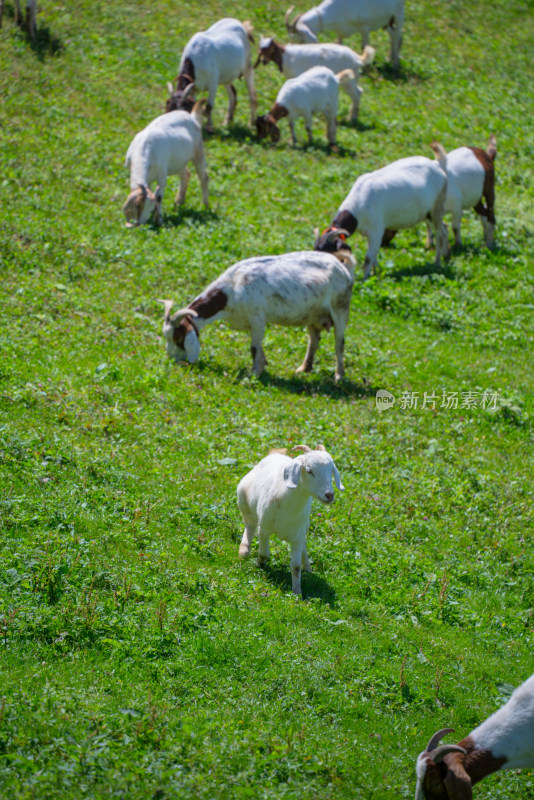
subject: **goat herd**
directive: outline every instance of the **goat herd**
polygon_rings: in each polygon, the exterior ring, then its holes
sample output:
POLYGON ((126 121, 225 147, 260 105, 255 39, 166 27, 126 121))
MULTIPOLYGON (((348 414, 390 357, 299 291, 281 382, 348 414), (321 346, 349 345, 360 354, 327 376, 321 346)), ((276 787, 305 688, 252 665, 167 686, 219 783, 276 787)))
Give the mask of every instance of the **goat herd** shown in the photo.
MULTIPOLYGON (((314 250, 245 259, 227 269, 187 306, 171 315, 172 300, 164 300, 164 336, 169 357, 194 363, 200 352, 199 331, 209 322, 225 318, 234 328, 250 332, 254 374, 260 375, 266 363, 262 342, 267 323, 308 327, 308 348, 298 371, 311 371, 322 329, 335 328, 336 380, 343 377, 344 332, 348 319, 356 263, 346 239, 358 228, 368 243, 363 269, 365 279, 376 269, 379 246, 389 243, 398 230, 426 221, 428 246, 435 240, 437 265, 449 252, 448 234, 442 216, 451 213, 455 244, 461 244, 460 227, 463 209, 474 208, 482 223, 486 246, 492 247, 494 230, 494 162, 498 148, 492 134, 486 149, 462 146, 447 155, 439 143, 432 143, 435 160, 419 156, 403 158, 373 172, 359 176, 329 226, 320 236, 317 230, 314 250)), ((127 152, 131 192, 123 206, 128 227, 145 223, 154 212, 157 225, 161 221, 162 199, 168 174, 179 174, 181 183, 175 202, 183 204, 190 175, 187 165, 192 160, 200 180, 204 205, 208 207, 208 180, 202 136, 202 116, 206 113, 208 130, 212 128, 212 111, 218 86, 223 84, 229 97, 225 123, 232 121, 237 101, 233 81, 243 75, 250 100, 250 125, 256 127, 258 138, 269 136, 275 144, 280 138, 279 121, 287 116, 294 143, 294 120, 303 116, 310 142, 313 113, 322 113, 326 117, 328 144, 335 148, 339 88, 345 90, 352 102, 349 119, 357 119, 361 90, 357 83, 361 68, 374 60, 374 49, 368 45, 369 31, 385 27, 391 38, 391 65, 398 67, 404 17, 404 0, 327 0, 291 21, 292 7, 286 14, 286 27, 301 43, 282 45, 270 37, 261 39, 256 64, 274 62, 286 79, 268 113, 258 117, 251 56, 252 28, 249 23, 225 18, 193 37, 184 48, 175 87, 170 84, 166 111, 135 136, 127 152), (340 38, 358 32, 362 37, 362 56, 342 44, 319 44, 316 34, 331 30, 340 38), (194 100, 195 91, 208 91, 208 99, 194 100)), ((301 570, 310 570, 306 541, 312 498, 328 505, 334 501, 333 483, 342 491, 341 477, 332 459, 321 444, 314 450, 299 444, 302 454, 293 459, 282 452, 271 452, 241 480, 237 492, 239 509, 246 524, 238 555, 248 557, 253 536, 259 539, 258 566, 263 566, 269 557, 269 537, 274 534, 290 543, 293 593, 301 594, 301 570)), ((417 761, 416 800, 469 800, 473 785, 495 770, 534 767, 534 675, 514 692, 509 702, 457 744, 438 745, 442 737, 453 729, 436 732, 417 761)))

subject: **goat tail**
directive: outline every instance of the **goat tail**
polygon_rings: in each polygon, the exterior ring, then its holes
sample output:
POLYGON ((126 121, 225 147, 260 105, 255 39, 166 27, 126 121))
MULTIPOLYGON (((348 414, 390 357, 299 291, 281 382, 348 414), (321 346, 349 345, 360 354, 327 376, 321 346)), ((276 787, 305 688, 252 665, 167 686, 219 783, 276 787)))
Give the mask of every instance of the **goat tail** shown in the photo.
POLYGON ((374 60, 375 55, 376 51, 372 46, 366 45, 361 55, 361 66, 363 67, 371 64, 374 60))
POLYGON ((335 75, 336 79, 339 84, 344 87, 348 84, 352 82, 356 79, 356 73, 351 69, 345 69, 335 75))
POLYGON ((195 102, 191 112, 191 115, 197 124, 202 128, 202 117, 205 108, 207 104, 207 98, 202 98, 195 102))
POLYGON ((494 161, 497 155, 497 140, 494 134, 492 133, 489 138, 487 149, 487 154, 492 161, 494 161))
POLYGON ((442 145, 436 141, 433 141, 430 145, 434 153, 434 155, 440 166, 444 172, 447 172, 447 154, 442 145))
POLYGON ((242 24, 246 34, 248 38, 251 43, 254 43, 254 38, 252 34, 253 32, 253 27, 252 23, 248 20, 247 20, 242 23, 242 24))

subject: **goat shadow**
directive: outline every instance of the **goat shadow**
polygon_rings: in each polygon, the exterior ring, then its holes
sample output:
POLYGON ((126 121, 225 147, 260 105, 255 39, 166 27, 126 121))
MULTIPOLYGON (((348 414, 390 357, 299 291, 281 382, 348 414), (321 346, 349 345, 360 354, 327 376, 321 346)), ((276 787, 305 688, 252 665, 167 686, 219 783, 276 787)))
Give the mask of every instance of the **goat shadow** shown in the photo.
POLYGON ((449 280, 456 280, 456 275, 453 266, 449 260, 439 266, 432 262, 426 262, 422 264, 415 264, 409 267, 404 267, 387 271, 387 276, 395 280, 401 280, 408 277, 418 277, 434 275, 443 275, 449 280))
POLYGON ((402 60, 399 66, 396 70, 389 61, 384 62, 377 64, 376 62, 365 68, 363 74, 368 76, 371 80, 384 79, 394 83, 407 83, 411 82, 416 83, 427 81, 430 79, 430 73, 418 70, 413 65, 402 60))
POLYGON ((319 375, 307 378, 294 376, 290 378, 286 378, 271 374, 264 370, 259 379, 264 386, 272 386, 290 393, 311 396, 321 395, 328 396, 333 399, 354 398, 375 397, 377 389, 369 384, 364 380, 362 384, 358 384, 346 378, 336 382, 333 378, 319 375))
MULTIPOLYGON (((302 596, 304 600, 311 599, 317 599, 322 603, 327 604, 333 608, 337 607, 337 594, 330 584, 320 575, 314 572, 311 573, 303 572, 301 580, 302 584, 302 596)), ((263 568, 268 580, 279 589, 284 592, 290 592, 292 587, 291 573, 287 566, 276 564, 269 562, 263 568)))
POLYGON ((205 224, 211 221, 218 221, 219 215, 215 212, 202 208, 201 210, 190 208, 185 206, 181 206, 172 212, 163 214, 163 222, 161 226, 157 226, 151 221, 151 225, 156 232, 171 227, 177 227, 184 224, 190 223, 190 226, 205 224))

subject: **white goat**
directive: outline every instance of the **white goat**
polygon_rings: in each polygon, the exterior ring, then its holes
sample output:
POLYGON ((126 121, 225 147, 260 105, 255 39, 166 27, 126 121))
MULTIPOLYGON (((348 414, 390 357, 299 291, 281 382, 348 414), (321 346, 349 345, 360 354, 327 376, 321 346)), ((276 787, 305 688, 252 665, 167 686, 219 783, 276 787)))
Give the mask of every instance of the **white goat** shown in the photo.
POLYGON ((327 138, 330 146, 335 146, 339 89, 340 85, 352 99, 351 118, 356 119, 362 90, 357 84, 356 77, 352 70, 345 70, 336 75, 328 67, 316 66, 296 77, 286 81, 278 93, 276 100, 268 113, 256 118, 256 129, 260 139, 270 135, 272 142, 279 142, 280 132, 277 122, 284 117, 288 117, 293 144, 297 143, 294 125, 296 119, 300 117, 304 118, 309 143, 312 144, 312 120, 314 112, 324 114, 327 124, 327 138))
POLYGON ((460 147, 447 154, 447 169, 448 187, 443 214, 452 214, 452 225, 457 247, 462 245, 460 230, 463 210, 473 208, 479 216, 483 228, 486 246, 490 249, 493 245, 495 222, 494 210, 495 188, 494 162, 497 154, 497 141, 492 133, 486 150, 474 147, 460 147), (482 201, 483 197, 487 203, 485 207, 482 201))
POLYGON ((209 92, 206 110, 208 118, 207 129, 212 130, 212 111, 218 86, 223 84, 228 94, 228 108, 223 124, 229 124, 233 118, 237 101, 236 91, 232 84, 238 78, 243 76, 246 82, 251 108, 250 125, 252 126, 256 117, 257 101, 251 59, 252 25, 247 21, 242 23, 232 18, 224 18, 211 26, 208 30, 195 34, 185 46, 180 63, 180 71, 176 81, 176 90, 168 83, 170 95, 167 101, 167 111, 183 108, 190 111, 190 106, 185 103, 184 91, 192 84, 196 90, 209 92))
POLYGON ((172 300, 163 300, 165 311, 163 330, 168 355, 178 361, 197 362, 200 350, 199 332, 208 323, 225 318, 234 329, 250 331, 254 374, 260 375, 267 362, 262 346, 266 325, 307 326, 309 336, 306 357, 297 372, 312 370, 314 357, 322 330, 334 326, 337 363, 336 381, 344 375, 344 331, 348 320, 353 282, 355 261, 348 249, 336 254, 337 258, 329 254, 306 251, 274 256, 257 257, 238 262, 226 270, 186 307, 178 311, 171 317, 172 300))
POLYGON ((357 78, 361 68, 372 63, 375 55, 375 49, 368 45, 364 49, 361 55, 346 46, 333 43, 291 44, 282 45, 278 43, 271 37, 260 38, 259 47, 259 53, 255 68, 261 63, 266 64, 272 61, 276 64, 280 72, 288 79, 296 77, 314 66, 324 66, 329 68, 335 73, 351 68, 357 78))
POLYGON ((363 266, 364 278, 368 278, 377 265, 377 256, 380 246, 389 242, 397 230, 412 227, 428 218, 436 234, 437 243, 435 264, 440 265, 442 255, 446 257, 448 250, 447 231, 442 221, 447 188, 446 155, 441 145, 434 142, 432 146, 439 163, 425 157, 418 156, 401 159, 373 172, 362 175, 356 180, 350 192, 342 203, 330 227, 316 238, 315 249, 332 253, 339 247, 346 247, 345 239, 357 229, 367 238, 368 246, 363 266))
POLYGON ((130 185, 131 191, 123 207, 127 222, 127 228, 146 223, 154 210, 157 224, 161 224, 162 200, 168 174, 180 174, 180 187, 175 200, 178 205, 184 203, 190 174, 187 164, 192 160, 201 184, 203 203, 209 209, 208 182, 202 136, 202 109, 206 101, 203 99, 196 103, 191 114, 184 111, 175 111, 158 116, 143 130, 136 135, 128 148, 125 165, 130 168, 130 185), (150 183, 157 181, 157 187, 155 192, 150 191, 150 183))
POLYGON ((290 16, 295 6, 291 6, 286 13, 285 20, 288 32, 297 36, 300 41, 310 43, 318 41, 317 34, 326 31, 332 31, 336 33, 339 41, 358 32, 362 38, 362 47, 368 44, 370 31, 382 28, 387 30, 391 40, 390 60, 395 69, 399 67, 399 58, 402 41, 402 30, 404 18, 404 0, 324 0, 319 5, 299 15, 290 23, 290 16))
MULTIPOLYGON (((37 4, 36 0, 26 0, 26 29, 29 37, 34 41, 36 40, 36 22, 37 4)), ((20 0, 14 0, 15 4, 15 20, 21 27, 23 23, 23 17, 20 0)), ((2 21, 4 0, 0 0, 0 28, 2 25, 2 21)))
POLYGON ((509 701, 474 730, 457 745, 453 744, 437 745, 444 735, 453 732, 452 727, 441 730, 431 738, 425 751, 419 755, 416 766, 417 778, 415 800, 472 800, 472 786, 496 770, 534 768, 534 674, 514 691, 509 701))
POLYGON ((293 459, 279 453, 272 453, 257 464, 240 482, 237 489, 237 501, 245 526, 238 554, 242 558, 249 555, 252 538, 257 534, 259 539, 258 566, 263 567, 270 557, 269 540, 273 534, 288 542, 291 548, 292 592, 301 596, 301 569, 311 572, 306 540, 313 497, 326 505, 334 502, 333 478, 338 489, 343 491, 339 471, 322 444, 313 451, 305 445, 298 445, 292 450, 303 450, 304 454, 293 459))

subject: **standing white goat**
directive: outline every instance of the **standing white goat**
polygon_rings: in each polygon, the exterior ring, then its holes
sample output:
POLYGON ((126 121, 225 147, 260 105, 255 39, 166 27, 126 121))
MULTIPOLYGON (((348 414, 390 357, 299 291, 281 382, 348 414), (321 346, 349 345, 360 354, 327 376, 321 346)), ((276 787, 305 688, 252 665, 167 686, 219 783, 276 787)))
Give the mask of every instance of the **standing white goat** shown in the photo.
POLYGON ((463 210, 473 208, 478 215, 483 228, 486 246, 492 248, 495 225, 494 207, 495 197, 495 184, 494 163, 497 153, 497 140, 492 133, 486 150, 475 147, 460 147, 447 153, 447 168, 448 186, 444 209, 444 214, 452 214, 452 224, 456 245, 460 247, 462 243, 460 231, 463 210), (481 202, 484 197, 486 206, 481 202))
POLYGON ((299 15, 290 23, 290 16, 294 8, 292 5, 285 14, 285 20, 288 33, 296 35, 301 42, 318 42, 317 34, 326 31, 336 32, 339 42, 343 38, 357 33, 361 34, 363 47, 368 44, 370 31, 382 28, 387 29, 391 43, 390 59, 394 68, 398 69, 404 18, 404 0, 324 0, 319 5, 299 15))
POLYGON ((286 81, 278 93, 276 100, 268 113, 257 118, 255 122, 259 139, 269 136, 274 143, 280 140, 280 132, 277 122, 284 117, 288 117, 293 144, 297 143, 294 124, 296 119, 300 117, 304 118, 309 143, 312 144, 312 120, 314 112, 324 114, 327 124, 327 138, 330 146, 335 146, 336 139, 337 117, 339 88, 342 87, 352 99, 351 118, 356 119, 362 90, 357 84, 356 77, 353 71, 348 69, 336 75, 327 67, 317 66, 309 69, 297 77, 286 81))
POLYGON ((372 270, 376 269, 378 252, 381 245, 389 242, 397 230, 411 227, 429 218, 437 238, 435 265, 441 264, 441 257, 448 253, 447 231, 442 221, 447 188, 446 155, 441 145, 435 142, 431 145, 439 162, 420 156, 408 157, 394 162, 380 169, 360 176, 341 205, 331 225, 320 236, 316 236, 315 250, 333 252, 339 247, 346 247, 345 239, 357 229, 367 238, 368 246, 363 266, 364 278, 368 278, 372 270))
POLYGON ((237 502, 245 524, 245 528, 238 554, 242 558, 249 555, 252 538, 257 534, 259 541, 258 566, 263 567, 270 556, 269 541, 272 534, 290 543, 291 549, 292 592, 301 596, 301 570, 311 572, 306 541, 313 497, 325 505, 335 502, 332 478, 340 491, 344 490, 339 472, 322 444, 313 451, 303 444, 292 449, 303 451, 303 455, 294 458, 273 452, 257 464, 240 482, 237 489, 237 502))
POLYGON ((416 766, 417 780, 415 800, 472 800, 472 786, 496 770, 534 768, 534 674, 514 691, 508 702, 475 729, 457 745, 453 744, 438 745, 443 736, 454 731, 450 728, 440 730, 430 740, 425 751, 419 755, 416 766))
POLYGON ((253 40, 251 24, 247 21, 243 23, 234 18, 224 18, 211 26, 208 30, 195 34, 185 46, 180 63, 180 71, 176 81, 176 90, 168 83, 170 95, 167 101, 167 111, 183 108, 190 111, 190 106, 186 102, 186 90, 191 86, 200 91, 208 91, 208 99, 206 111, 208 117, 207 128, 212 130, 212 111, 218 86, 223 84, 228 94, 228 108, 223 124, 229 124, 233 118, 237 101, 237 95, 232 83, 242 75, 246 82, 251 107, 250 126, 254 124, 257 106, 257 96, 255 90, 250 45, 253 40))
POLYGON ((184 111, 175 111, 158 116, 144 129, 136 135, 128 148, 125 165, 130 168, 130 185, 131 191, 123 207, 127 222, 127 228, 146 223, 154 210, 157 224, 161 224, 162 200, 168 174, 180 174, 180 187, 175 200, 178 205, 184 203, 190 174, 187 164, 192 160, 201 183, 203 203, 207 209, 209 207, 208 182, 202 136, 202 109, 206 101, 203 99, 196 103, 191 114, 184 111), (155 192, 151 192, 150 185, 154 180, 158 183, 155 192))
POLYGON ((375 49, 367 44, 361 55, 345 45, 330 43, 296 44, 281 45, 271 37, 260 38, 259 47, 259 53, 255 68, 261 63, 266 64, 272 61, 278 66, 279 70, 287 79, 296 77, 314 66, 326 66, 336 73, 346 69, 352 69, 357 78, 361 68, 372 63, 375 53, 375 49))
POLYGON ((262 342, 267 324, 308 327, 308 348, 303 362, 296 372, 312 371, 314 358, 322 330, 334 326, 337 363, 336 381, 344 375, 344 332, 349 316, 355 261, 349 250, 343 250, 333 255, 308 251, 296 252, 275 256, 257 257, 238 262, 226 270, 186 307, 178 311, 171 317, 172 300, 163 300, 165 311, 163 330, 168 356, 178 361, 196 362, 200 352, 199 332, 208 323, 225 318, 234 329, 250 331, 254 374, 260 375, 267 362, 262 346, 262 342))

